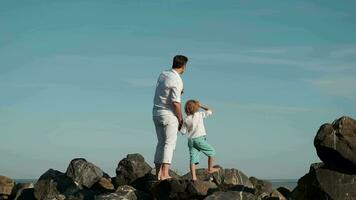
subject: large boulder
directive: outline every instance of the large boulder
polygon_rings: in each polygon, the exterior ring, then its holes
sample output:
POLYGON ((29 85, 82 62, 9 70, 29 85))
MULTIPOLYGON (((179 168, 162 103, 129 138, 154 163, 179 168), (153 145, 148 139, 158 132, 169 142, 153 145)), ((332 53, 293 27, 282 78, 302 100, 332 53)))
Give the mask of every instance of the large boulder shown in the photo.
POLYGON ((73 179, 69 177, 65 174, 56 170, 50 169, 42 175, 40 177, 36 183, 34 189, 34 196, 35 196, 37 200, 62 200, 69 196, 73 195, 79 191, 79 187, 74 183, 73 179))
POLYGON ((15 184, 14 180, 11 179, 5 176, 0 176, 0 198, 6 199, 6 198, 12 194, 12 191, 15 185, 15 184))
POLYGON ((253 184, 251 182, 248 177, 244 173, 237 169, 231 168, 233 169, 226 169, 220 168, 219 172, 213 174, 213 178, 215 183, 218 185, 221 190, 228 190, 241 191, 250 193, 254 193, 255 191, 253 184))
POLYGON ((100 168, 93 164, 87 161, 83 158, 76 158, 71 161, 67 169, 66 174, 68 177, 72 178, 75 183, 81 188, 86 187, 86 188, 90 188, 103 177, 103 172, 100 168))
POLYGON ((12 192, 12 196, 14 200, 29 199, 34 199, 33 191, 34 185, 33 183, 17 183, 13 189, 12 192))
POLYGON ((110 179, 102 177, 99 181, 94 184, 91 188, 92 189, 99 192, 99 193, 110 192, 115 190, 114 185, 112 184, 110 179))
POLYGON ((290 199, 291 192, 290 189, 289 189, 285 187, 278 187, 277 190, 279 193, 283 195, 286 199, 290 199))
POLYGON ((177 200, 184 199, 189 199, 189 195, 187 193, 187 188, 190 181, 186 180, 176 179, 166 179, 168 180, 161 181, 156 184, 152 189, 152 193, 153 195, 156 199, 165 200, 173 199, 177 200))
POLYGON ((149 200, 151 199, 150 196, 132 187, 132 186, 125 185, 123 186, 119 186, 116 190, 115 192, 106 194, 99 195, 95 197, 95 200, 149 200))
POLYGON ((255 177, 250 177, 249 179, 253 185, 255 189, 255 195, 256 195, 263 198, 263 197, 267 197, 271 196, 271 195, 274 191, 274 189, 271 182, 265 180, 261 180, 255 177))
MULTIPOLYGON (((244 190, 248 192, 253 193, 254 191, 254 186, 246 175, 242 172, 236 169, 223 169, 222 167, 218 167, 221 169, 219 171, 213 174, 209 174, 206 169, 198 169, 197 168, 196 173, 198 180, 208 181, 212 181, 222 190, 233 190, 240 191, 244 190)), ((182 176, 182 179, 189 180, 191 179, 191 175, 192 174, 188 173, 186 175, 182 176)))
POLYGON ((203 199, 208 195, 218 190, 218 189, 215 183, 207 181, 197 181, 193 182, 189 180, 181 179, 170 179, 159 182, 152 189, 153 196, 157 199, 164 200, 174 199, 177 200, 203 199))
POLYGON ((190 195, 190 196, 203 197, 213 193, 214 192, 218 191, 218 187, 217 186, 214 182, 208 181, 204 181, 196 180, 198 181, 190 182, 188 185, 187 190, 190 195))
POLYGON ((113 182, 115 186, 116 187, 124 185, 130 185, 136 188, 141 189, 146 181, 148 181, 152 180, 152 176, 151 171, 152 169, 149 164, 145 162, 145 160, 143 156, 139 154, 130 154, 125 158, 120 161, 116 170, 116 176, 113 180, 113 182))
POLYGON ((290 198, 297 200, 352 200, 356 199, 356 175, 344 171, 340 171, 337 169, 333 169, 326 165, 322 163, 317 163, 311 165, 309 173, 299 179, 297 187, 293 191, 290 198))
POLYGON ((287 200, 287 198, 281 193, 276 189, 273 189, 272 193, 269 193, 271 194, 267 197, 262 198, 264 199, 269 200, 287 200))
MULTIPOLYGON (((196 175, 198 180, 205 181, 209 181, 213 180, 213 175, 209 174, 207 171, 207 169, 201 168, 197 169, 196 170, 196 175)), ((182 179, 191 180, 192 178, 191 174, 189 171, 188 173, 184 175, 181 177, 182 179)))
POLYGON ((314 140, 314 145, 316 149, 318 155, 321 160, 326 164, 337 168, 356 171, 356 120, 349 117, 341 117, 333 122, 332 124, 326 123, 320 127, 314 140))
POLYGON ((216 192, 211 195, 210 195, 203 200, 258 200, 258 198, 253 195, 254 194, 244 192, 232 191, 221 192, 216 192))

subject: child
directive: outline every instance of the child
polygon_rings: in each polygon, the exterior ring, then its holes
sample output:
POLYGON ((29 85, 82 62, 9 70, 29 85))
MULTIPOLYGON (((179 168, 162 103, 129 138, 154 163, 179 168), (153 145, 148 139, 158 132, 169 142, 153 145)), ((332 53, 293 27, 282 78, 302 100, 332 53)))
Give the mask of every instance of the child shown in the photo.
POLYGON ((188 100, 185 105, 185 111, 187 116, 180 131, 183 134, 187 134, 188 138, 188 144, 190 155, 190 168, 193 182, 197 180, 196 173, 196 165, 199 164, 199 160, 200 152, 204 153, 208 158, 208 173, 212 174, 213 173, 219 171, 219 169, 213 167, 215 152, 214 148, 209 144, 207 142, 206 137, 206 133, 203 121, 203 119, 211 115, 212 115, 212 110, 200 104, 200 102, 195 100, 188 100))

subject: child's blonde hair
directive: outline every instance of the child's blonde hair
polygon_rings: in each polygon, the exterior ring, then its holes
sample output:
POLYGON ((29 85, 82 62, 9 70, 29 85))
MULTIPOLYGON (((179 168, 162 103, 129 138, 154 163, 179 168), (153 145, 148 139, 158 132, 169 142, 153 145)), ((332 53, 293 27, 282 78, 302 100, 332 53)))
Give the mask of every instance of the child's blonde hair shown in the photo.
POLYGON ((185 105, 185 113, 188 115, 192 115, 199 110, 199 101, 191 99, 192 100, 188 100, 185 105))

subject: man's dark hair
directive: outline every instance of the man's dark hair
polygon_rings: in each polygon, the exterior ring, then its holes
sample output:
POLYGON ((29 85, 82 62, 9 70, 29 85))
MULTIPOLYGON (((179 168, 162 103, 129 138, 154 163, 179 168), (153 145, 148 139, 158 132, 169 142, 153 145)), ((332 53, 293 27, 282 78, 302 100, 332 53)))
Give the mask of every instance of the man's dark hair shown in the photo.
POLYGON ((186 56, 182 55, 176 55, 173 59, 173 60, 172 68, 180 68, 184 66, 185 66, 188 61, 188 58, 186 56))

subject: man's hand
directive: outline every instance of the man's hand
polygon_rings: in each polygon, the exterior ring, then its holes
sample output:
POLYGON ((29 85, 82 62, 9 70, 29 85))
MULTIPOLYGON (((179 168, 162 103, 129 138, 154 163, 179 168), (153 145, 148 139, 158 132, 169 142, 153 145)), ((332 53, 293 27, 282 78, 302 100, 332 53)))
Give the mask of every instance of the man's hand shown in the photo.
POLYGON ((178 131, 180 131, 183 125, 183 119, 180 120, 178 119, 179 122, 178 131))

